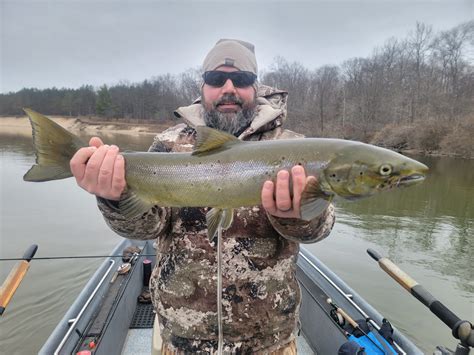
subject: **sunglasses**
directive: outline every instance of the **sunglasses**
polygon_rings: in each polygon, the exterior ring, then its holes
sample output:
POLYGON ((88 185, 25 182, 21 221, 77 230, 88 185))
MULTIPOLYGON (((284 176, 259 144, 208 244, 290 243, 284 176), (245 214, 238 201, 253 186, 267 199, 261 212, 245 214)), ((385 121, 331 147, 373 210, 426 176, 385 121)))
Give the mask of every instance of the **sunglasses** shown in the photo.
POLYGON ((202 76, 204 80, 205 84, 215 87, 221 87, 225 84, 228 79, 230 79, 235 87, 242 88, 250 86, 254 84, 257 78, 257 77, 254 73, 246 71, 236 71, 232 72, 214 71, 206 71, 202 76))

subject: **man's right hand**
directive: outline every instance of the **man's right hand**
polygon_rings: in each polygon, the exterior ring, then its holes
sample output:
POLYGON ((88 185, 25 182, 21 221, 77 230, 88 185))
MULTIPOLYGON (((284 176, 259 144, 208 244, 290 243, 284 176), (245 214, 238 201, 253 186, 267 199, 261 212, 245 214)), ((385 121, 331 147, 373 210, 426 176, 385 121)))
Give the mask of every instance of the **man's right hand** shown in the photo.
POLYGON ((72 173, 76 179, 78 185, 90 193, 103 198, 111 200, 119 200, 122 193, 125 189, 126 185, 125 176, 125 164, 123 156, 119 154, 119 148, 114 145, 110 146, 105 144, 97 137, 90 138, 89 147, 85 147, 78 150, 70 161, 70 167, 72 173))

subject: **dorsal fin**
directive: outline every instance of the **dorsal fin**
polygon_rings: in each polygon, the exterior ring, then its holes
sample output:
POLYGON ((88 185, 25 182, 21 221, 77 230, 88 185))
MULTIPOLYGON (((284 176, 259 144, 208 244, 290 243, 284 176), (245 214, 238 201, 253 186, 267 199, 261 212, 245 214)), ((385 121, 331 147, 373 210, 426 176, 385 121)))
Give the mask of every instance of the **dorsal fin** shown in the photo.
POLYGON ((205 126, 196 127, 197 136, 192 155, 197 155, 210 152, 215 149, 222 148, 226 143, 230 143, 234 144, 243 142, 239 140, 239 139, 232 135, 222 131, 205 126))

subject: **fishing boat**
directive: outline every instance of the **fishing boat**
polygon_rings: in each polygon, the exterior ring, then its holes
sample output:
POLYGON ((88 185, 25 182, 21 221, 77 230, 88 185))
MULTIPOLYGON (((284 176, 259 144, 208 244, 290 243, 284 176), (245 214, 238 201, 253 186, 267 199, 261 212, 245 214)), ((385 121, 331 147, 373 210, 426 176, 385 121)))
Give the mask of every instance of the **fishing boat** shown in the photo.
MULTIPOLYGON (((76 354, 80 355, 93 354, 122 354, 126 355, 159 354, 161 347, 158 323, 151 303, 141 303, 140 296, 146 284, 149 268, 154 262, 155 251, 151 242, 124 240, 116 247, 91 278, 40 350, 40 354, 76 354), (121 254, 131 246, 140 247, 140 252, 134 255, 128 263, 131 267, 125 273, 121 254)), ((297 274, 302 294, 302 303, 300 312, 301 330, 297 338, 298 354, 336 354, 343 344, 347 344, 351 336, 349 331, 352 326, 344 318, 355 320, 364 320, 368 322, 368 333, 364 335, 374 344, 379 344, 379 348, 375 348, 374 354, 422 354, 421 350, 414 345, 406 336, 394 328, 389 353, 382 344, 378 330, 384 325, 384 318, 359 295, 318 259, 302 247, 297 262, 297 274)))

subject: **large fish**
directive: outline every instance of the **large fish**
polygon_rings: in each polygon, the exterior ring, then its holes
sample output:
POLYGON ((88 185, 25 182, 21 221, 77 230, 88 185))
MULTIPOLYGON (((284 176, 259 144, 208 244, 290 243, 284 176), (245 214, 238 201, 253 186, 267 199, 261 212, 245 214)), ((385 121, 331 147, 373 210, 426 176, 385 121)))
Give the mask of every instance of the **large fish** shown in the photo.
MULTIPOLYGON (((299 164, 305 168, 306 174, 316 176, 317 182, 310 180, 302 193, 301 208, 301 219, 309 220, 321 214, 335 196, 350 199, 361 198, 396 187, 413 185, 424 180, 428 168, 424 164, 387 149, 349 140, 312 138, 287 140, 255 141, 242 141, 227 133, 206 127, 197 127, 197 139, 192 153, 164 153, 146 152, 124 153, 128 198, 119 202, 119 208, 127 217, 134 217, 149 210, 154 205, 166 207, 214 207, 207 213, 208 235, 212 238, 220 225, 224 230, 231 225, 234 208, 261 204, 261 190, 265 180, 275 180, 278 171, 299 164)), ((37 163, 23 176, 25 181, 45 181, 72 177, 69 162, 76 151, 87 144, 48 118, 29 109, 25 109, 31 122, 37 163)))

